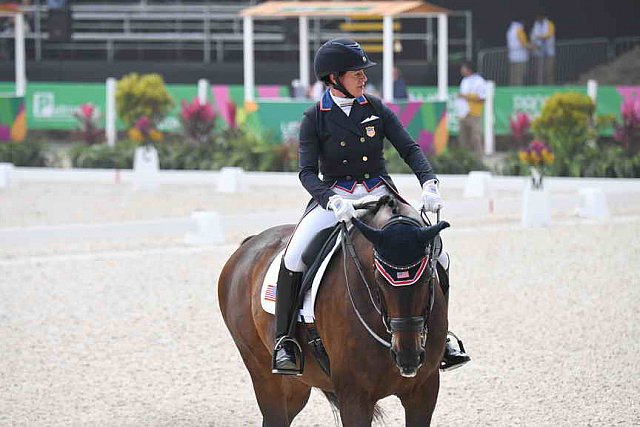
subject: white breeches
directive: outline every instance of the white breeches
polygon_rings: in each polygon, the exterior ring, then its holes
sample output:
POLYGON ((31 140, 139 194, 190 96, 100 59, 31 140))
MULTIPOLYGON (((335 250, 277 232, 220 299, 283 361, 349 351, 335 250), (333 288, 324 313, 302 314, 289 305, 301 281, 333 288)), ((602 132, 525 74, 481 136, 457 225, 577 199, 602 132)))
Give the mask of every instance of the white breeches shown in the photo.
MULTIPOLYGON (((301 272, 305 271, 307 267, 302 261, 302 254, 319 231, 333 226, 337 223, 337 219, 332 211, 325 209, 318 205, 308 213, 304 217, 297 226, 284 254, 283 258, 285 267, 290 271, 301 272)), ((386 186, 382 185, 368 192, 365 186, 361 184, 357 184, 352 194, 340 188, 334 188, 333 191, 345 199, 356 200, 368 195, 382 196, 390 193, 386 186)), ((447 268, 449 263, 448 256, 444 250, 443 250, 439 258, 440 263, 447 268)))

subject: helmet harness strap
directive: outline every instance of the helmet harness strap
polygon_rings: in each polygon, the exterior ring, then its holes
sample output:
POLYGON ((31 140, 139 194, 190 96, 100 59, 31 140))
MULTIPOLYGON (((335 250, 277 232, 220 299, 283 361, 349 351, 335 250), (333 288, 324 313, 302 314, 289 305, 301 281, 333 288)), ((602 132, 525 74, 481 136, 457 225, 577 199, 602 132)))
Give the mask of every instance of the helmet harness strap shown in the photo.
POLYGON ((342 84, 339 77, 338 73, 331 73, 334 75, 335 81, 333 84, 334 87, 341 92, 348 98, 355 98, 342 84))

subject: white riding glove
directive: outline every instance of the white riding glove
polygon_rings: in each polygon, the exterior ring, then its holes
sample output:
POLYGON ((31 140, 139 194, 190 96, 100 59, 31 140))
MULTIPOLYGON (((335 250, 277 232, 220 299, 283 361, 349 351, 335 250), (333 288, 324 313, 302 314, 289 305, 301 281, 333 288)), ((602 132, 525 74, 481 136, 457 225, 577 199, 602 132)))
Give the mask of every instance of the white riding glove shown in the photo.
POLYGON ((435 213, 439 210, 444 206, 444 202, 439 193, 438 186, 438 181, 434 179, 427 181, 423 184, 422 198, 422 202, 424 207, 427 211, 435 213))
POLYGON ((356 216, 356 212, 353 206, 353 202, 351 200, 345 199, 338 195, 334 195, 329 198, 329 201, 327 207, 332 210, 336 217, 338 221, 344 221, 348 222, 352 218, 356 216))

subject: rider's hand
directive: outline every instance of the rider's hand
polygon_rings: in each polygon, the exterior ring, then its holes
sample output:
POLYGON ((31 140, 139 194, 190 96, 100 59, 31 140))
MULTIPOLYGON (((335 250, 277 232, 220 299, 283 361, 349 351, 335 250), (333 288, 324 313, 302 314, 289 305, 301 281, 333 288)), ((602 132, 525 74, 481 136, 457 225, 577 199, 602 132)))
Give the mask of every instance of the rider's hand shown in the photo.
POLYGON ((438 181, 434 179, 427 181, 423 184, 422 196, 421 196, 423 205, 426 210, 434 213, 441 209, 444 205, 444 202, 439 193, 438 186, 438 181))
POLYGON ((356 216, 356 212, 353 206, 352 200, 345 199, 338 195, 334 195, 329 198, 328 208, 332 210, 336 217, 338 221, 348 221, 352 218, 356 216))

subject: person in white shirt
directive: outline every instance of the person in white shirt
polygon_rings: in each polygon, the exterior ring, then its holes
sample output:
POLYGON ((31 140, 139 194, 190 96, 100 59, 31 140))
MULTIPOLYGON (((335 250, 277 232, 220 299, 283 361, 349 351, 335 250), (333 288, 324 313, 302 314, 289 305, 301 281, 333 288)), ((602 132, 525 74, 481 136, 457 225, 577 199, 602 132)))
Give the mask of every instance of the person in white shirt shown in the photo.
POLYGON ((528 40, 524 29, 523 20, 515 19, 511 23, 506 34, 506 36, 510 66, 510 76, 509 81, 511 86, 519 86, 523 85, 529 59, 529 51, 532 47, 528 40))
POLYGON ((482 132, 482 115, 486 94, 486 81, 481 75, 477 73, 474 65, 470 62, 464 62, 461 67, 461 74, 463 77, 460 85, 460 89, 456 103, 456 111, 459 118, 459 140, 461 147, 465 148, 471 151, 479 158, 483 155, 482 132))
POLYGON ((532 43, 534 47, 533 54, 535 60, 536 78, 537 83, 546 85, 553 84, 555 80, 555 25, 552 21, 548 19, 544 13, 539 13, 532 28, 530 36, 532 43))

